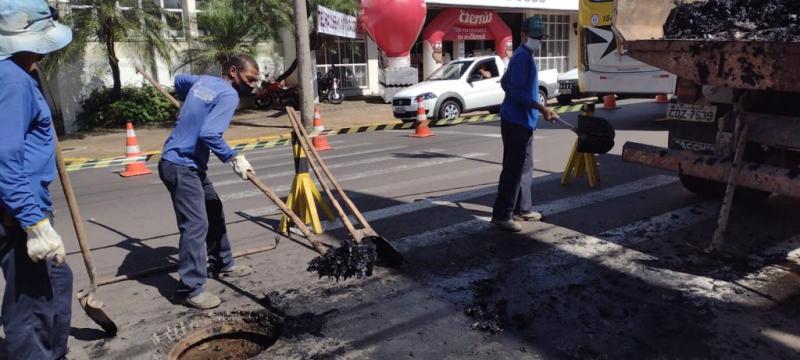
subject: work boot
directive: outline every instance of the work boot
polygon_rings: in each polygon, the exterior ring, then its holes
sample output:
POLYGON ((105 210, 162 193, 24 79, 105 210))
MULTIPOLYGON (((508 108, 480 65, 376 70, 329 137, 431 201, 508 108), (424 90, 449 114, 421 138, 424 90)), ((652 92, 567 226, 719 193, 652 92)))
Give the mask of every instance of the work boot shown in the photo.
POLYGON ((491 223, 497 228, 504 231, 513 232, 519 232, 522 230, 522 226, 518 223, 512 220, 492 220, 491 223))
POLYGON ((222 303, 221 299, 217 296, 209 292, 204 291, 199 294, 191 297, 186 297, 184 304, 189 307, 203 310, 210 309, 218 307, 222 303))
POLYGON ((528 222, 538 221, 542 220, 543 216, 541 213, 533 211, 525 213, 517 214, 514 215, 514 220, 519 221, 530 221, 528 222))
POLYGON ((249 266, 236 264, 231 267, 227 269, 215 271, 210 269, 208 273, 214 278, 230 278, 243 277, 248 275, 252 272, 252 268, 249 266))

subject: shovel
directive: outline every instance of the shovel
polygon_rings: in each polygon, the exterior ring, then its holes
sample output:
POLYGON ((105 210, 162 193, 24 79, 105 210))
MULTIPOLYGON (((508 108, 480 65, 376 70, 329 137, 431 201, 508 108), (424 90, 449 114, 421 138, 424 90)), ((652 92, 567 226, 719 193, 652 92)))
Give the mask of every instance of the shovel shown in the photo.
POLYGON ((57 168, 60 180, 70 213, 72 221, 79 244, 90 282, 89 290, 80 290, 77 295, 79 301, 82 307, 89 318, 100 326, 108 335, 113 337, 117 334, 118 328, 116 324, 112 321, 102 308, 104 303, 95 297, 95 293, 97 288, 96 279, 96 270, 94 265, 90 247, 88 245, 86 233, 69 176, 67 173, 60 144, 56 139, 56 154, 57 168))
POLYGON ((578 119, 579 123, 578 128, 562 119, 558 118, 556 120, 561 124, 573 131, 578 137, 578 142, 577 151, 582 153, 597 154, 606 154, 614 147, 615 131, 613 127, 606 119, 598 117, 579 115, 578 119))
POLYGON ((357 243, 366 240, 374 244, 380 264, 389 267, 396 268, 401 266, 404 261, 403 255, 386 239, 375 232, 361 213, 343 189, 321 158, 318 152, 310 145, 310 141, 293 108, 287 107, 286 109, 299 143, 306 153, 310 154, 309 161, 311 167, 340 216, 345 227, 357 243), (346 214, 342 209, 338 202, 332 194, 323 178, 326 177, 335 188, 363 228, 357 231, 346 214), (320 175, 320 167, 325 176, 320 175))

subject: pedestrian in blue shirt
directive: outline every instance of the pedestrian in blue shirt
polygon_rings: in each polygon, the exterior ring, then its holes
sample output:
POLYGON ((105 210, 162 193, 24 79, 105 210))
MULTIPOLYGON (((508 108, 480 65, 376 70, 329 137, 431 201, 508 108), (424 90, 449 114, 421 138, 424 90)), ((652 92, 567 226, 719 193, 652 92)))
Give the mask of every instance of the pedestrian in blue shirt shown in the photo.
POLYGON ((180 234, 178 268, 180 282, 177 292, 187 306, 202 309, 214 308, 221 304, 221 298, 204 290, 204 285, 208 276, 236 277, 248 275, 251 271, 250 267, 235 264, 226 230, 222 204, 206 172, 210 151, 223 163, 230 163, 236 175, 247 181, 248 172, 253 173, 253 169, 243 155, 237 153, 223 140, 223 133, 229 126, 241 96, 250 96, 259 79, 258 64, 248 55, 237 55, 230 58, 225 65, 223 77, 180 75, 175 78, 175 89, 178 97, 185 99, 174 130, 166 141, 158 168, 160 177, 171 195, 180 234))
POLYGON ((542 214, 533 211, 531 195, 532 174, 533 170, 532 146, 533 134, 537 127, 538 118, 540 114, 548 121, 554 121, 559 117, 555 112, 539 102, 538 71, 533 52, 539 50, 542 39, 546 36, 543 22, 539 16, 534 16, 524 20, 522 26, 522 37, 524 44, 513 53, 501 82, 505 95, 500 111, 503 148, 503 165, 499 180, 498 193, 493 209, 492 224, 505 231, 518 232, 523 228, 514 220, 529 221, 537 221, 542 219, 542 214))
POLYGON ((52 225, 52 204, 48 186, 56 176, 55 155, 55 137, 50 110, 36 80, 31 75, 38 61, 46 54, 59 50, 72 40, 71 30, 58 22, 57 13, 43 0, 0 0, 0 140, 0 262, 5 280, 5 288, 2 307, 2 322, 5 335, 5 344, 0 359, 61 359, 66 357, 71 317, 72 293, 72 272, 64 261, 65 251, 61 238, 52 225))

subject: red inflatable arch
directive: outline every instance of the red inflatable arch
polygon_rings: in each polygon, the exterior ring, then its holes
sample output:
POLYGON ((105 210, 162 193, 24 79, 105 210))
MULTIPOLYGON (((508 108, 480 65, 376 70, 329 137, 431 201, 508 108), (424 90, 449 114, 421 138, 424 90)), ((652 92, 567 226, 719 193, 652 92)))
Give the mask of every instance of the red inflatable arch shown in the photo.
POLYGON ((496 52, 501 58, 506 58, 506 51, 512 40, 512 32, 495 11, 471 9, 465 9, 449 8, 440 13, 426 28, 423 33, 423 41, 427 41, 433 44, 443 41, 470 40, 494 40, 496 52))

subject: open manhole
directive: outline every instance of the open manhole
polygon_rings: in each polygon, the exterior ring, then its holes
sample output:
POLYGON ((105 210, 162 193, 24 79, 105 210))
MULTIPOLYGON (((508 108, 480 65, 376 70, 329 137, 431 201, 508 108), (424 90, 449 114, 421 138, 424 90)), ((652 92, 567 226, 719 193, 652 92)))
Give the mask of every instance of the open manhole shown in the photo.
POLYGON ((160 333, 153 336, 155 359, 174 360, 205 360, 218 359, 237 360, 250 359, 261 353, 274 344, 279 336, 282 325, 282 319, 268 311, 256 311, 252 312, 239 312, 209 313, 175 325, 160 333))

